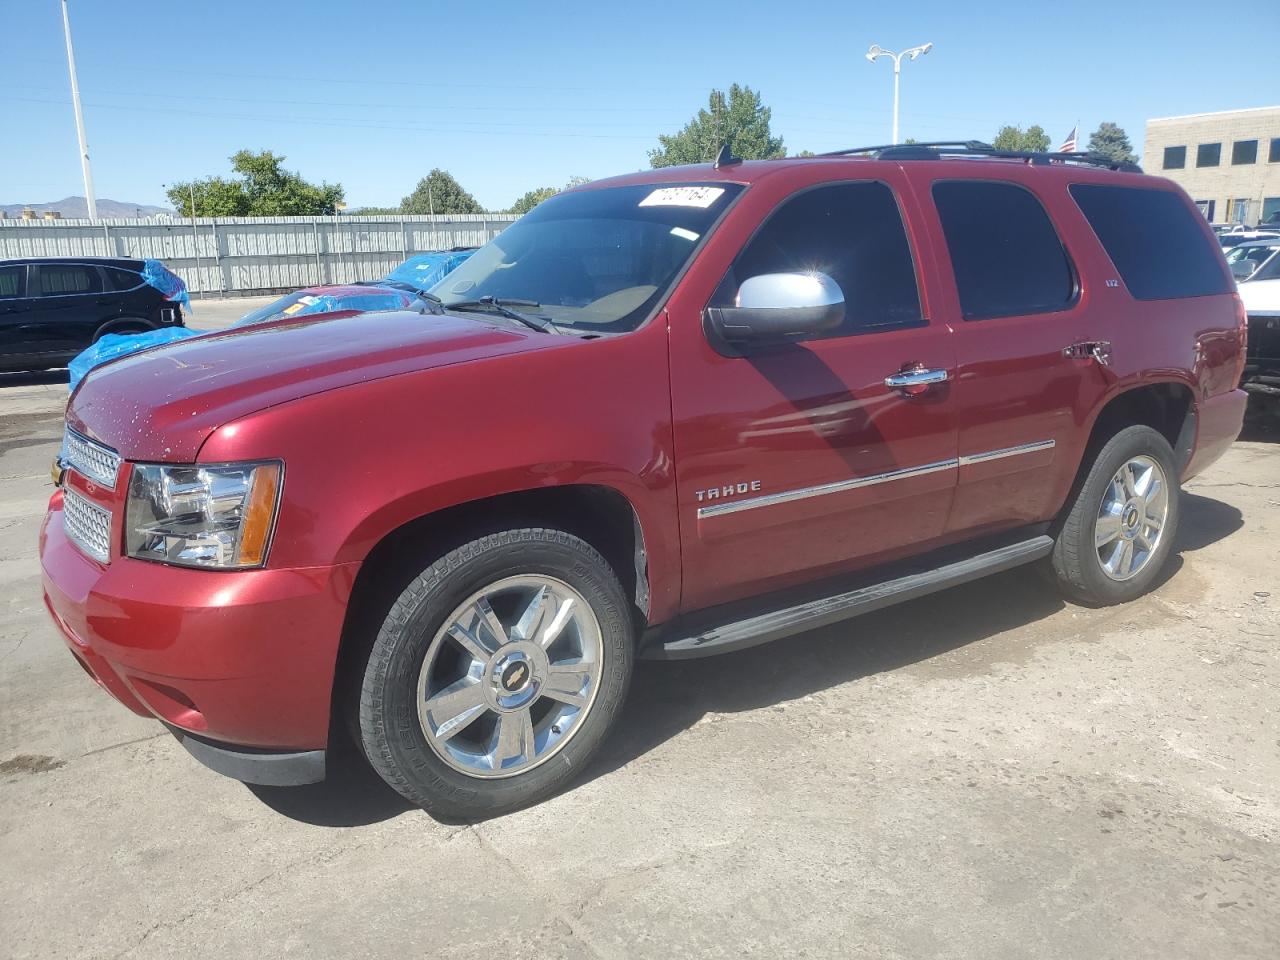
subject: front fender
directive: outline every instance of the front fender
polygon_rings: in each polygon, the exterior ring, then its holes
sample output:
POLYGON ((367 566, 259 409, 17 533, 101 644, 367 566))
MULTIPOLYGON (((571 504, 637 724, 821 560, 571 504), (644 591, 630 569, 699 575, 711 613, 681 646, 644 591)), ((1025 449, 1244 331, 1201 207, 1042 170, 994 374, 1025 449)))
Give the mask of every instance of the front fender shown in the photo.
POLYGON ((203 445, 197 459, 208 462, 280 457, 286 463, 283 493, 270 566, 304 566, 361 561, 387 535, 405 524, 445 509, 509 493, 580 484, 605 487, 625 497, 635 511, 647 548, 654 617, 678 607, 680 582, 665 329, 654 324, 635 333, 607 340, 578 341, 561 349, 490 358, 364 382, 303 398, 255 413, 218 428, 203 445))

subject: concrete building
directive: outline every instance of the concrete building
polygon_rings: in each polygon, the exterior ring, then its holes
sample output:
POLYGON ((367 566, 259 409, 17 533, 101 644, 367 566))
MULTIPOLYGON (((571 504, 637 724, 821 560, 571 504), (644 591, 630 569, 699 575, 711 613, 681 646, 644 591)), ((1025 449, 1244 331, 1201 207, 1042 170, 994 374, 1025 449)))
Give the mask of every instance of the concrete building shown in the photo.
POLYGON ((1280 106, 1268 107, 1152 119, 1146 125, 1143 165, 1147 172, 1173 179, 1190 194, 1211 222, 1257 224, 1273 216, 1280 221, 1280 106))

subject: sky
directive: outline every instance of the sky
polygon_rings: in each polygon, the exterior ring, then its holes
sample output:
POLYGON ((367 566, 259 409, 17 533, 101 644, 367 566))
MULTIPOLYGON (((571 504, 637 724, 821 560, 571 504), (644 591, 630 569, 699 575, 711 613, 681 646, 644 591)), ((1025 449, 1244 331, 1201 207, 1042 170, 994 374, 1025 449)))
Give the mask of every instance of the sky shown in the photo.
MULTIPOLYGON (((758 89, 789 152, 829 150, 890 141, 892 64, 863 58, 872 42, 893 51, 932 41, 932 52, 902 68, 901 136, 919 139, 990 139, 1003 123, 1042 124, 1056 147, 1078 121, 1083 142, 1102 120, 1120 123, 1140 153, 1146 118, 1280 104, 1280 3, 1253 4, 1243 24, 1199 0, 1144 2, 874 2, 691 2, 605 3, 531 2, 276 0, 69 0, 93 177, 99 198, 165 205, 164 184, 229 172, 228 157, 241 148, 272 150, 309 180, 342 183, 350 206, 394 206, 433 167, 446 168, 489 209, 503 209, 530 188, 645 169, 659 133, 675 133, 705 104, 710 90, 737 82, 758 89)), ((0 0, 0 97, 6 144, 0 151, 0 203, 42 202, 83 193, 58 0, 0 0)))

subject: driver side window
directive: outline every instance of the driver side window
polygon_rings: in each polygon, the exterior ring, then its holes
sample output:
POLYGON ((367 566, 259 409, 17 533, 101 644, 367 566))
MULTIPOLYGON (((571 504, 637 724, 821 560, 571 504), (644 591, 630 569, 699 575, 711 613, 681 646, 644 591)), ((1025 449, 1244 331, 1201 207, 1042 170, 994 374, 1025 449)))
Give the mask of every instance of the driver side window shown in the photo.
POLYGON ((822 272, 838 283, 846 302, 845 321, 829 338, 924 324, 912 255, 895 195, 885 183, 869 181, 826 185, 804 191, 783 201, 740 253, 712 298, 710 306, 735 306, 738 289, 744 280, 760 274, 822 272))

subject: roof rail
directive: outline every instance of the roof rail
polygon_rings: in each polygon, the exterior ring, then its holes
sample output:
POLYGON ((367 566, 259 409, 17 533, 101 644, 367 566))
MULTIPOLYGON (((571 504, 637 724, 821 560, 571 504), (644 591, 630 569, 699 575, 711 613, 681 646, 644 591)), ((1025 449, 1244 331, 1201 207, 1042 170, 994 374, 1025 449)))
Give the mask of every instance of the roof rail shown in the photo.
POLYGON ((911 144, 869 146, 828 152, 820 156, 843 156, 867 154, 879 159, 907 160, 940 159, 944 157, 986 157, 1024 160, 1036 165, 1054 162, 1083 164, 1124 172, 1143 173, 1138 164, 1115 160, 1097 152, 1071 153, 1003 150, 981 141, 969 140, 965 141, 936 141, 911 144))

